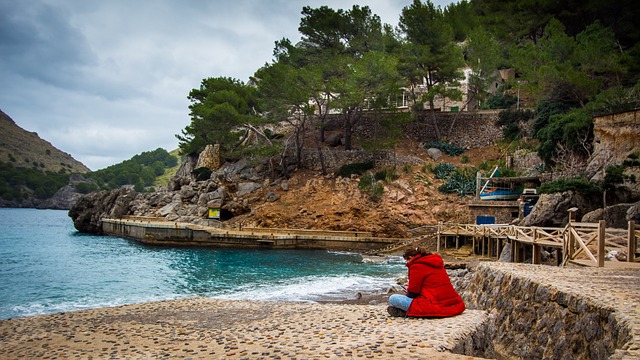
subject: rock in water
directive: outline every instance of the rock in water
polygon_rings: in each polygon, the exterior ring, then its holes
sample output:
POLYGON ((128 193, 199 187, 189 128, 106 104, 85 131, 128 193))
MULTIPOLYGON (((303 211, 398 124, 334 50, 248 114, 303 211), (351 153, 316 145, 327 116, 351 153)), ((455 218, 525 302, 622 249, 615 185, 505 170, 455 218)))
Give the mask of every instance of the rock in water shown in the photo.
POLYGON ((125 215, 129 214, 129 206, 131 202, 136 196, 137 193, 131 188, 121 188, 109 191, 105 190, 91 193, 81 197, 69 211, 69 215, 72 219, 74 223, 74 227, 80 232, 96 234, 102 234, 101 220, 103 217, 120 218, 125 215))

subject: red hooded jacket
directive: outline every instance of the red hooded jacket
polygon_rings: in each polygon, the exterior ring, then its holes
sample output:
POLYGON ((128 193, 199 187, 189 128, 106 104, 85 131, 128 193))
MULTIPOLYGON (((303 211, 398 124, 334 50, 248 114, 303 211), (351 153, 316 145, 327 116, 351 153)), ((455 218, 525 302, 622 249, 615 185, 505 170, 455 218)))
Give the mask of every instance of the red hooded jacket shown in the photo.
POLYGON ((408 268, 408 293, 418 294, 413 300, 406 314, 412 317, 445 317, 454 316, 462 313, 466 308, 462 299, 452 286, 449 277, 444 268, 444 261, 438 254, 429 254, 427 255, 418 255, 411 259, 406 265, 408 268))

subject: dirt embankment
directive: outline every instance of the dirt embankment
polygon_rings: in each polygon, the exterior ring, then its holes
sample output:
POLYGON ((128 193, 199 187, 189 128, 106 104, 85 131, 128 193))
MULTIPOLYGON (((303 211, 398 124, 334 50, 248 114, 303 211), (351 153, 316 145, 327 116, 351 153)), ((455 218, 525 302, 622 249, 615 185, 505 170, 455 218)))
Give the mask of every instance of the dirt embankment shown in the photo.
POLYGON ((465 163, 462 163, 462 157, 452 157, 444 156, 437 161, 429 158, 425 150, 415 145, 402 148, 401 155, 410 155, 424 160, 424 165, 398 166, 397 170, 398 178, 390 182, 383 182, 384 192, 380 199, 375 201, 358 188, 360 177, 345 178, 330 176, 323 176, 318 172, 303 170, 295 172, 287 182, 286 191, 280 186, 274 186, 268 190, 280 196, 277 201, 266 201, 264 196, 257 198, 251 206, 251 213, 235 217, 227 223, 232 226, 332 230, 355 231, 367 231, 382 237, 410 237, 408 230, 421 226, 434 225, 441 221, 468 222, 469 214, 466 204, 472 200, 470 196, 445 195, 439 192, 438 187, 445 181, 436 179, 429 169, 441 162, 453 163, 456 167, 476 166, 483 161, 498 159, 502 156, 496 146, 465 151, 465 163))

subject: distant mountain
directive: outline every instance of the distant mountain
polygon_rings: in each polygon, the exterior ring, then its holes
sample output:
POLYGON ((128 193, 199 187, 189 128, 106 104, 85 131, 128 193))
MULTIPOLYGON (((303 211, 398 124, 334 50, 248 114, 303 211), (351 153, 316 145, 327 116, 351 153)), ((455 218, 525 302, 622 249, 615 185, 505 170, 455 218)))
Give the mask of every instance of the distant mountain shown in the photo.
POLYGON ((9 116, 0 110, 0 148, 0 162, 8 163, 17 168, 25 168, 37 170, 44 172, 48 171, 56 173, 86 173, 91 170, 80 162, 74 159, 71 155, 60 150, 45 140, 40 138, 37 133, 27 131, 18 126, 9 116))

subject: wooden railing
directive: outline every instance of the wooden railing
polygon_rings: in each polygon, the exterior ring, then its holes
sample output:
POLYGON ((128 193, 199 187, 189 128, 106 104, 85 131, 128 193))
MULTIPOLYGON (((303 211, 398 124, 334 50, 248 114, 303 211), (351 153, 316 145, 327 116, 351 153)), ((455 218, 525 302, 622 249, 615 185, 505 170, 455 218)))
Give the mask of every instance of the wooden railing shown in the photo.
POLYGON ((563 260, 561 265, 578 261, 586 265, 604 267, 605 255, 612 250, 627 250, 627 262, 639 262, 635 255, 638 248, 638 240, 640 236, 640 227, 631 220, 628 224, 628 229, 606 228, 604 220, 597 223, 569 222, 564 228, 544 227, 527 227, 503 224, 485 224, 481 225, 471 224, 438 223, 438 240, 437 251, 440 251, 440 236, 470 236, 476 238, 484 238, 503 239, 533 246, 534 250, 534 263, 536 263, 536 255, 541 247, 552 247, 563 251, 563 260))

